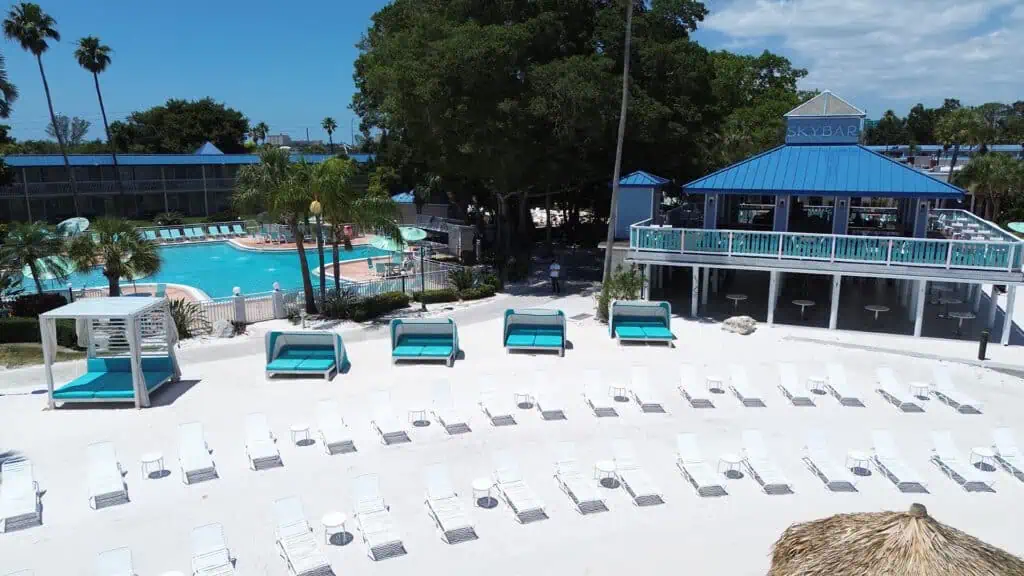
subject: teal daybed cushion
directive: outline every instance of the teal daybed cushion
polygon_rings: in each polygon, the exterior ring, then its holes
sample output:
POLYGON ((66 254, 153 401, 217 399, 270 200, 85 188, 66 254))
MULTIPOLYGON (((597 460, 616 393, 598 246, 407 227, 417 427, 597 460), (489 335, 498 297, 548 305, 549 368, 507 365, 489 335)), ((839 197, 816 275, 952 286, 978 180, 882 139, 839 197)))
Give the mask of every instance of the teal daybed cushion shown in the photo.
MULTIPOLYGON (((134 399, 134 393, 131 372, 113 372, 88 372, 56 390, 54 394, 54 399, 134 399)), ((154 370, 146 371, 144 367, 144 376, 148 390, 152 391, 159 385, 172 377, 172 373, 154 370)))
POLYGON ((266 365, 266 371, 270 372, 281 371, 298 371, 325 372, 336 366, 335 351, 333 347, 321 346, 284 346, 275 359, 266 365))
POLYGON ((621 320, 615 320, 615 333, 619 338, 634 339, 672 339, 673 335, 671 331, 666 325, 663 318, 657 317, 626 317, 621 320))
POLYGON ((451 335, 433 334, 412 334, 400 336, 398 340, 398 344, 392 351, 392 356, 405 358, 426 357, 446 357, 451 356, 454 350, 454 342, 451 335))
POLYGON ((548 347, 559 348, 563 346, 564 339, 563 338, 561 328, 557 326, 546 326, 514 325, 509 328, 505 342, 506 346, 548 347))

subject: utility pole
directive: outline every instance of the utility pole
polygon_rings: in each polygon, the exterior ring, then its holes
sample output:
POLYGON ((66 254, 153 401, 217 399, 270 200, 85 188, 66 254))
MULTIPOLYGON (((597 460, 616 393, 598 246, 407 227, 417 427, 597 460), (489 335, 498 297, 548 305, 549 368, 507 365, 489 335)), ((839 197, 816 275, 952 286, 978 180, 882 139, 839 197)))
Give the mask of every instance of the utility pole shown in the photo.
POLYGON ((602 283, 607 283, 610 279, 612 272, 612 259, 616 220, 617 205, 621 167, 621 161, 625 130, 628 99, 628 89, 630 61, 631 24, 633 8, 633 0, 626 0, 627 7, 622 86, 622 95, 612 187, 611 201, 606 243, 602 283))
POLYGON ((305 130, 306 134, 306 140, 307 146, 310 142, 310 140, 308 127, 307 126, 305 130))

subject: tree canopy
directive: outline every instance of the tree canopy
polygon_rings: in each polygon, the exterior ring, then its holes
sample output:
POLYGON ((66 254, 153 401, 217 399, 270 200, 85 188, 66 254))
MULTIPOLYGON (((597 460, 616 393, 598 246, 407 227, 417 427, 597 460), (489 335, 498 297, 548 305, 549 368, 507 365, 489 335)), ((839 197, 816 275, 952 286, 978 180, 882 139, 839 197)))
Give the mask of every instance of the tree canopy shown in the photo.
POLYGON ((962 106, 959 100, 947 98, 941 107, 928 108, 919 103, 913 106, 905 117, 901 117, 892 110, 888 110, 881 119, 864 131, 864 142, 869 145, 906 144, 931 144, 952 145, 951 133, 958 134, 962 144, 970 141, 980 144, 1024 144, 1024 101, 1018 101, 1011 104, 992 102, 973 107, 962 106), (969 130, 963 126, 966 119, 971 126, 969 130))
POLYGON ((244 145, 245 136, 249 129, 248 119, 240 112, 215 101, 211 97, 193 101, 170 98, 165 104, 130 114, 124 122, 116 121, 110 124, 110 132, 119 150, 138 153, 191 153, 209 140, 225 153, 246 153, 244 145))

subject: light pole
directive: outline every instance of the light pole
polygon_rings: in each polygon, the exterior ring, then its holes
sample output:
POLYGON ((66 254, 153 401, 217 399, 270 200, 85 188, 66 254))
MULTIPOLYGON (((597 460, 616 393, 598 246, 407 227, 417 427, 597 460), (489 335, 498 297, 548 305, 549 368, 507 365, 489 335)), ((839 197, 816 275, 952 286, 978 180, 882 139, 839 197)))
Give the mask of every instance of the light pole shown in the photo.
POLYGON ((316 236, 319 259, 319 274, 321 306, 323 306, 326 298, 326 285, 324 277, 324 258, 321 219, 322 208, 321 203, 317 200, 313 200, 310 205, 309 209, 311 214, 315 215, 317 230, 317 236, 316 236))

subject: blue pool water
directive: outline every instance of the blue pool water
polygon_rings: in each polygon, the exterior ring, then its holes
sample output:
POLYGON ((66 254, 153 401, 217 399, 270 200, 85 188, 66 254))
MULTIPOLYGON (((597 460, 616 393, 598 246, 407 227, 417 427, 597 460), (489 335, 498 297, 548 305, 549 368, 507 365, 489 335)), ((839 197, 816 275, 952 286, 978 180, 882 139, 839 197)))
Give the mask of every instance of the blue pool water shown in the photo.
MULTIPOLYGON (((168 283, 183 284, 199 288, 212 298, 231 296, 233 287, 238 286, 244 294, 270 291, 276 280, 283 290, 302 288, 299 261, 296 251, 272 252, 258 252, 239 249, 226 242, 201 244, 176 246, 161 246, 159 250, 163 261, 161 268, 156 274, 137 280, 138 283, 168 283)), ((69 280, 76 290, 86 286, 107 286, 107 281, 98 267, 88 274, 73 274, 69 280)), ((340 261, 356 260, 390 254, 372 246, 354 246, 351 251, 339 250, 340 261)), ((306 249, 309 267, 315 269, 319 263, 316 249, 306 249)), ((333 261, 330 248, 325 248, 325 264, 333 261)), ((130 285, 131 282, 122 281, 122 285, 130 285)))

